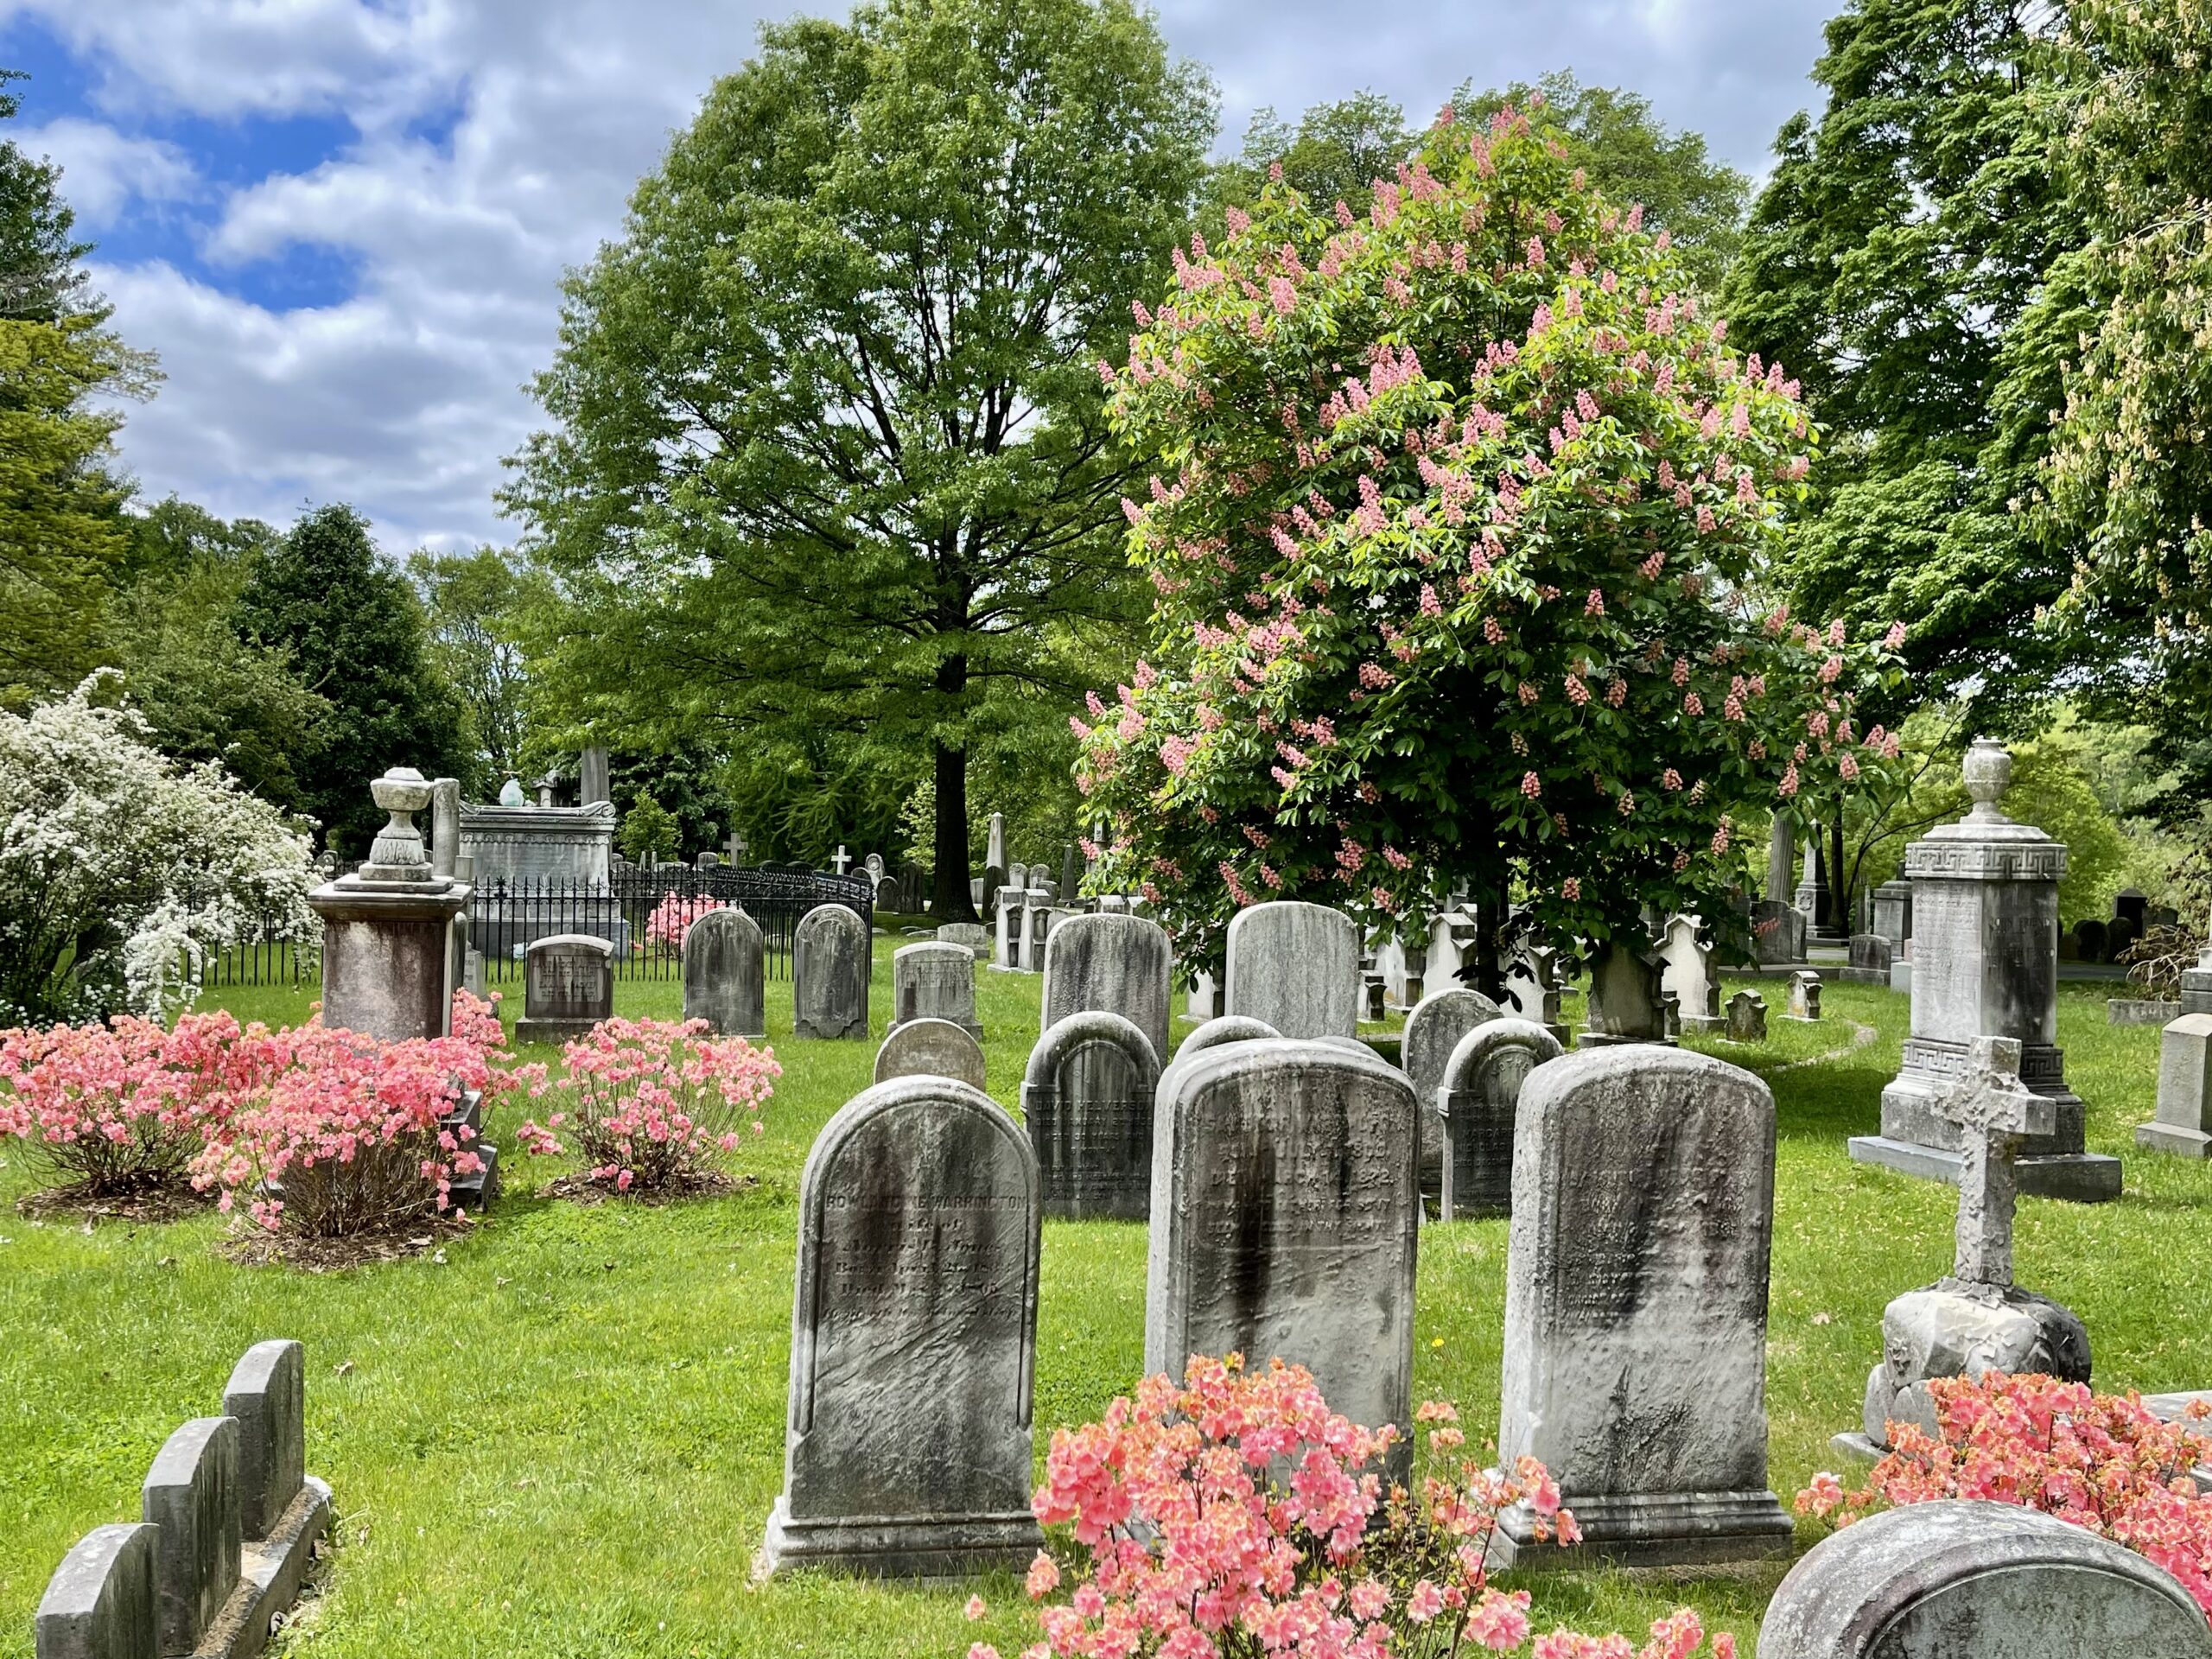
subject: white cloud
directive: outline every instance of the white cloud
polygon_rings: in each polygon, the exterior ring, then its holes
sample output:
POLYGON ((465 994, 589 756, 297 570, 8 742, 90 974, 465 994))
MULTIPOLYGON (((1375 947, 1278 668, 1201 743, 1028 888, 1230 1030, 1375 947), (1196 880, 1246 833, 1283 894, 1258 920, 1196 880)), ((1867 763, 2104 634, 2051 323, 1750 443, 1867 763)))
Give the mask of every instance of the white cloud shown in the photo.
MULTIPOLYGON (((753 51, 759 18, 787 14, 791 0, 0 0, 0 20, 33 15, 90 66, 97 106, 126 129, 159 132, 167 117, 340 116, 353 129, 346 146, 216 197, 199 278, 160 263, 99 270, 126 339, 158 352, 168 378, 155 404, 130 410, 121 446, 149 494, 176 491, 221 510, 287 519, 307 500, 350 499, 371 515, 388 547, 512 537, 492 504, 501 464, 537 419, 523 385, 551 360, 563 273, 620 231, 626 199, 711 84, 753 51), (282 313, 245 301, 258 264, 301 247, 343 254, 358 276, 344 303, 282 313)), ((1586 81, 1643 89, 1670 123, 1701 127, 1722 155, 1756 170, 1777 123, 1802 103, 1827 0, 1445 0, 1393 12, 1320 0, 1161 0, 1162 25, 1174 49, 1214 67, 1232 143, 1253 106, 1269 102, 1287 113, 1366 85, 1426 115, 1463 79, 1490 86, 1571 65, 1586 81)), ((72 118, 45 129, 86 221, 147 212, 202 188, 175 145, 72 118)))

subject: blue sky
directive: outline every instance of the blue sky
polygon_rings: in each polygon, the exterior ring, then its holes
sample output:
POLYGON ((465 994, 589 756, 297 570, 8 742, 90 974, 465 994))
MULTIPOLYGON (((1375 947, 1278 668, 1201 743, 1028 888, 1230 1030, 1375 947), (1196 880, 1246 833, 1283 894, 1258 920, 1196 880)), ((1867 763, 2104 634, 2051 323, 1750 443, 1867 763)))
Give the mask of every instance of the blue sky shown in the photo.
MULTIPOLYGON (((619 231, 625 199, 712 80, 747 55, 760 20, 791 10, 747 0, 0 0, 0 66, 31 73, 10 137, 58 162, 124 338, 159 353, 167 380, 150 404, 130 410, 120 449, 148 497, 176 492, 220 512, 286 521, 309 503, 347 499, 369 513, 388 550, 512 539, 492 500, 507 455, 536 423, 524 384, 552 355, 560 274, 619 231)), ((1780 121, 1817 99, 1807 78, 1832 0, 1405 0, 1388 8, 1332 0, 1160 0, 1160 22, 1173 48, 1213 70, 1231 137, 1261 104, 1288 111, 1368 86, 1426 114, 1463 79, 1490 86, 1570 67, 1586 82, 1641 89, 1670 124, 1703 130, 1719 153, 1757 175, 1780 121)))

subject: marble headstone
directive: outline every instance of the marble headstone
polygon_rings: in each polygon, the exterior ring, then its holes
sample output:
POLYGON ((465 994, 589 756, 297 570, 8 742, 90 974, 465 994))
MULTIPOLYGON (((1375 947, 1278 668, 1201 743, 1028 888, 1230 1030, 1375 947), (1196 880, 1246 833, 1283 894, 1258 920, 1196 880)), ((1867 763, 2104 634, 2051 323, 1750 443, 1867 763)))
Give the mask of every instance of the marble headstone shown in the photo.
POLYGON ((1544 1026, 1564 1046, 1569 1037, 1568 1028, 1562 1019, 1555 950, 1523 943, 1513 951, 1505 966, 1502 1005, 1505 1013, 1544 1026))
POLYGON ((1634 1566, 1669 1566, 1788 1555, 1793 1524, 1768 1484, 1764 1369, 1776 1140, 1774 1099, 1758 1077, 1711 1056, 1637 1046, 1574 1053, 1536 1068, 1522 1090, 1515 1154, 1504 1319, 1504 1374, 1498 1452, 1505 1466, 1532 1454, 1549 1469, 1581 1528, 1583 1541, 1573 1547, 1535 1546, 1529 1514, 1506 1510, 1494 1546, 1503 1563, 1529 1567, 1580 1566, 1597 1558, 1634 1566))
POLYGON ((524 957, 524 1009, 514 1033, 518 1042, 561 1042, 588 1034, 597 1024, 613 1016, 613 944, 594 934, 550 935, 531 944, 524 957))
POLYGON ((986 1060, 980 1043, 963 1027, 934 1017, 913 1020, 893 1027, 880 1046, 874 1065, 874 1082, 881 1083, 895 1077, 925 1076, 951 1077, 980 1090, 986 1088, 986 1060))
POLYGON ((980 1041, 983 1033, 976 1014, 973 951, 963 946, 933 940, 902 946, 893 956, 893 1017, 892 1029, 916 1019, 939 1019, 959 1026, 980 1041))
POLYGON ((1748 990, 1738 990, 1727 1001, 1726 1017, 1726 1036, 1728 1041, 1741 1043, 1763 1042, 1768 1039, 1767 1007, 1763 995, 1748 990))
POLYGON ((1800 969, 1790 974, 1787 1019, 1802 1022, 1813 1022, 1821 1020, 1822 982, 1818 972, 1809 969, 1800 969))
POLYGON ((1503 1010, 1491 999, 1464 987, 1453 987, 1425 995, 1407 1015, 1402 1039, 1402 1067, 1414 1085, 1419 1112, 1424 1193, 1430 1196, 1440 1195, 1445 1154, 1443 1121, 1438 1112, 1438 1090, 1443 1080, 1446 1063, 1463 1037, 1483 1023, 1503 1018, 1503 1010))
POLYGON ((1654 955, 1616 940, 1599 949, 1592 965, 1586 1025, 1580 1038, 1580 1047, 1590 1048, 1630 1044, 1668 1042, 1659 962, 1654 955))
POLYGON ((768 1572, 805 1565, 887 1576, 935 1576, 1027 1566, 1042 1541, 1029 1502, 1040 1214, 1038 1166, 1020 1126, 981 1091, 949 1078, 908 1077, 874 1085, 841 1108, 815 1141, 802 1176, 784 1491, 768 1522, 762 1563, 768 1572))
POLYGON ((1713 964, 1712 949, 1701 940, 1699 918, 1677 913, 1668 919, 1654 950, 1662 965, 1662 989, 1677 997, 1681 1027, 1691 1031, 1712 1031, 1723 1024, 1720 1010, 1720 982, 1713 964))
POLYGON ((2179 1014, 2164 1027, 2155 1119, 2137 1127, 2138 1145, 2199 1159, 2212 1156, 2212 944, 2207 944, 2196 964, 2181 976, 2179 1014))
POLYGON ((1239 911, 1227 931, 1224 1014, 1260 1019, 1290 1038, 1357 1035, 1360 944, 1358 928, 1349 915, 1328 906, 1278 899, 1239 911))
POLYGON ((708 911, 691 924, 684 935, 682 961, 685 1019, 704 1019, 717 1036, 765 1037, 765 940, 759 925, 741 909, 726 907, 708 911))
POLYGON ((1447 1058, 1440 1084, 1424 1108, 1441 1122, 1445 1143, 1440 1214, 1447 1221, 1510 1210, 1513 1161, 1519 1098, 1530 1071, 1564 1052, 1560 1041, 1542 1025, 1507 1016, 1476 1027, 1459 1041, 1447 1058))
POLYGON ((1127 913, 1094 912, 1071 917, 1054 928, 1047 938, 1043 957, 1042 1027, 1046 1030, 1074 1013, 1099 1010, 1117 1014, 1136 1024, 1158 1056, 1167 1052, 1173 955, 1169 937, 1158 923, 1127 913))
POLYGON ((818 905, 802 918, 794 932, 792 956, 796 1037, 866 1039, 868 1036, 868 975, 870 940, 868 928, 857 913, 842 904, 818 905))
POLYGON ((192 1420, 176 1430, 162 1447, 143 1484, 143 1519, 161 1529, 156 1549, 156 1581, 161 1650, 165 1655, 193 1655, 239 1580, 242 1546, 238 1422, 226 1416, 192 1420))
POLYGON ((1144 1219, 1148 1212, 1151 1188, 1155 1094, 1161 1070, 1157 1051, 1135 1022, 1108 1010, 1077 1012, 1051 1024, 1031 1053, 1021 1091, 1022 1112, 1040 1170, 1045 1211, 1056 1217, 1144 1219))

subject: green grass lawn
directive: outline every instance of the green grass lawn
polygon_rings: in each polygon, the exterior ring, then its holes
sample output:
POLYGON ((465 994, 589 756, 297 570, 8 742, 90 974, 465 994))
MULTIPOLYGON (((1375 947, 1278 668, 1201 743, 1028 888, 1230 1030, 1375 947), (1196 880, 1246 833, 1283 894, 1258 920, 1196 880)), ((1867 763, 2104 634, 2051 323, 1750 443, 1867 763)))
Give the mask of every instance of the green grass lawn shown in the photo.
MULTIPOLYGON (((770 982, 771 1040, 788 1071, 741 1165, 762 1180, 740 1195, 658 1209, 575 1205, 534 1196, 557 1166, 515 1163, 488 1221, 444 1254, 321 1276, 227 1262, 214 1216, 162 1226, 38 1224, 0 1206, 0 1656, 29 1656, 32 1612, 53 1567, 86 1529, 137 1516, 137 1485, 162 1438, 187 1417, 214 1411, 232 1363, 257 1338, 296 1336, 308 1344, 309 1466, 336 1488, 341 1546, 323 1593, 281 1649, 326 1658, 962 1655, 978 1636, 1012 1653, 1034 1635, 1014 1580, 918 1590, 802 1576, 752 1588, 747 1570, 780 1480, 798 1174, 815 1131, 869 1077, 874 1044, 791 1043, 788 981, 770 982), (994 1605, 981 1626, 961 1616, 970 1587, 994 1605)), ((1775 1488, 1786 1497, 1830 1459, 1827 1437, 1855 1423, 1885 1302, 1943 1272, 1951 1258, 1951 1191, 1848 1162, 1844 1137, 1873 1128, 1906 1022, 1904 998, 1832 983, 1821 1025, 1775 1024, 1764 1047, 1697 1043, 1772 1077, 1782 1114, 1768 1382, 1775 1488)), ((2092 1147, 2128 1158, 2125 1199, 2100 1208, 2022 1200, 2018 1274, 2088 1319, 2101 1386, 2153 1390, 2212 1384, 2212 1327, 2198 1320, 2212 1249, 2212 1170, 2134 1153, 2132 1127, 2152 1113, 2158 1032, 2103 1024, 2102 988, 2066 987, 2060 1019, 2072 1083, 2089 1102, 2092 1147)), ((1089 1419, 1140 1372, 1146 1232, 1136 1225, 1046 1224, 1037 1380, 1039 1455, 1052 1426, 1089 1419)), ((1484 1433, 1497 1422, 1505 1224, 1431 1226, 1421 1238, 1415 1392, 1453 1397, 1484 1433)), ((1744 1576, 1535 1580, 1537 1624, 1629 1630, 1685 1600, 1747 1638, 1779 1573, 1744 1576)), ((1011 1106, 1038 1022, 1038 978, 978 972, 992 1093, 1011 1106)), ((219 1000, 245 1016, 295 1022, 312 998, 284 989, 226 992, 219 1000)), ((624 983, 617 1004, 627 1014, 677 1012, 674 984, 624 983)), ((890 939, 878 940, 874 1028, 887 1016, 890 939)), ((11 1153, 0 1197, 12 1202, 30 1183, 11 1153)))

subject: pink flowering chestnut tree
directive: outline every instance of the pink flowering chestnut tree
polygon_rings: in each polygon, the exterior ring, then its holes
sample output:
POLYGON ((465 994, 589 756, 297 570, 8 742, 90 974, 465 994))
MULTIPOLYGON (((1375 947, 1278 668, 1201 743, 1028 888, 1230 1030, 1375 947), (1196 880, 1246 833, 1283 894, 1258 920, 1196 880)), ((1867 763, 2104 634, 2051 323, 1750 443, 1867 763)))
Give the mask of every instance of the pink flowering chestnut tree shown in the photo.
MULTIPOLYGON (((1100 365, 1120 433, 1157 462, 1147 500, 1126 503, 1132 556, 1156 590, 1154 648, 1112 700, 1092 695, 1077 776, 1097 814, 1100 882, 1151 897, 1191 963, 1213 960, 1237 907, 1281 896, 1343 905, 1390 929, 1410 925, 1463 880, 1495 918, 1512 897, 1554 942, 1600 941, 1636 925, 1643 906, 1722 915, 1738 829, 1811 790, 1846 786, 1893 746, 1853 715, 1869 675, 1895 673, 1893 647, 1797 623, 1763 596, 1816 440, 1781 366, 1733 354, 1692 296, 1666 238, 1589 191, 1554 134, 1510 109, 1478 130, 1446 111, 1363 219, 1274 183, 1213 249, 1196 238, 1156 311, 1140 308, 1126 365, 1100 365)), ((1484 927, 1484 976, 1496 982, 1495 925, 1484 927)))

